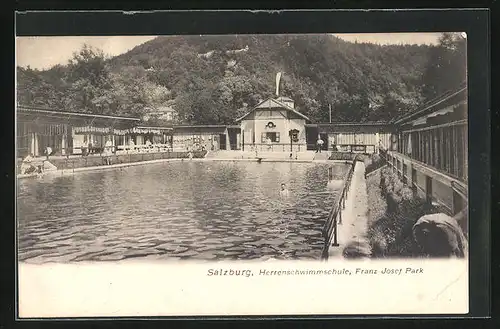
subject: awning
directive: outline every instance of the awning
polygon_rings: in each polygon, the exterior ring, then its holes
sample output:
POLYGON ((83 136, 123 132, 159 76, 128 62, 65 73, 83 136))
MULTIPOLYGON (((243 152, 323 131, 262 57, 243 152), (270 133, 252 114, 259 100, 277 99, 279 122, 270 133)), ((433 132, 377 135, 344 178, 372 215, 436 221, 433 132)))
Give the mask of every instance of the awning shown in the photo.
POLYGON ((67 134, 68 129, 67 125, 63 124, 53 124, 33 123, 21 123, 19 124, 23 124, 23 128, 25 133, 39 133, 37 134, 48 136, 63 135, 67 134))
POLYGON ((76 134, 92 134, 90 133, 99 134, 112 134, 112 128, 108 127, 100 127, 88 126, 85 126, 81 127, 73 127, 73 133, 76 134))
POLYGON ((116 135, 123 136, 129 133, 131 131, 128 129, 113 129, 113 134, 116 135))
POLYGON ((427 123, 427 119, 439 116, 448 114, 449 113, 453 113, 456 109, 460 107, 466 103, 466 100, 461 102, 453 105, 437 111, 433 112, 418 119, 414 121, 412 125, 415 126, 423 124, 427 123))
POLYGON ((130 133, 135 134, 150 134, 159 135, 163 135, 164 131, 158 128, 141 128, 135 127, 131 129, 130 128, 130 133))

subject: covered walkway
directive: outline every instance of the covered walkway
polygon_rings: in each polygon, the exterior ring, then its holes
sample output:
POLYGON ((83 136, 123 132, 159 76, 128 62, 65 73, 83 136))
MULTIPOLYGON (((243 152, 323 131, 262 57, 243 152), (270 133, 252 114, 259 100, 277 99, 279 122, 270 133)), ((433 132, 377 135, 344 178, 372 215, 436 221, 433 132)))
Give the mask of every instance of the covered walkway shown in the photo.
POLYGON ((467 89, 465 86, 457 90, 448 93, 423 106, 415 112, 396 119, 393 123, 397 126, 397 150, 393 151, 388 150, 383 153, 389 164, 405 183, 411 186, 416 194, 441 207, 444 212, 454 215, 465 209, 467 205, 468 195, 468 138, 467 115, 467 89))

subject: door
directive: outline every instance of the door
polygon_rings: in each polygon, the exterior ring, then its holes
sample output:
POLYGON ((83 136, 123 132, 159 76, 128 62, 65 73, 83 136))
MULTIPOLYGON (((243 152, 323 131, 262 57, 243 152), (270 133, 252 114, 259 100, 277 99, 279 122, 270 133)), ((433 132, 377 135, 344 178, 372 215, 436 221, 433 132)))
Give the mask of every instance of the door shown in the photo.
POLYGON ((318 134, 318 128, 314 126, 310 127, 306 127, 306 136, 307 150, 314 150, 316 149, 316 145, 318 134))
POLYGON ((219 146, 219 150, 226 150, 226 135, 224 134, 219 134, 219 138, 220 142, 219 146))

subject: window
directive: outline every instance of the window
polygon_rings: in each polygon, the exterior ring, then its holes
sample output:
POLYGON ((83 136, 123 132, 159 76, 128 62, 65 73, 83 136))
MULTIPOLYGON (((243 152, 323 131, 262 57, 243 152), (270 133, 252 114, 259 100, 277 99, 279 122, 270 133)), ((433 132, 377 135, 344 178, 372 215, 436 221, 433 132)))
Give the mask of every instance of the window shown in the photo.
POLYGON ((278 132, 265 132, 261 134, 261 143, 266 143, 268 142, 268 138, 272 143, 279 143, 280 141, 280 133, 278 132))

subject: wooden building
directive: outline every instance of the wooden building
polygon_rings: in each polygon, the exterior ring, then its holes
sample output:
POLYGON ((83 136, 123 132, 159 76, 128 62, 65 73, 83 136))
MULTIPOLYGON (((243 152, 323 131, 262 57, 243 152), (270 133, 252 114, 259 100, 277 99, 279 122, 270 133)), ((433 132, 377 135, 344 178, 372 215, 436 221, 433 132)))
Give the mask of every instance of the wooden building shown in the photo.
POLYGON ((396 119, 392 122, 397 128, 397 151, 388 151, 388 159, 391 165, 404 181, 411 185, 415 192, 427 198, 429 202, 437 202, 446 209, 449 213, 454 214, 464 209, 468 198, 468 138, 467 115, 467 88, 463 86, 457 90, 447 93, 424 105, 416 111, 396 119))
MULTIPOLYGON (((391 149, 395 150, 397 146, 397 142, 394 137, 395 127, 384 122, 351 123, 347 122, 337 122, 335 123, 326 123, 310 124, 306 125, 308 132, 308 144, 313 143, 314 145, 318 135, 324 142, 323 146, 325 150, 344 152, 360 153, 369 154, 378 153, 379 147, 381 146, 386 149, 391 149)), ((315 145, 309 146, 311 148, 315 145)))
POLYGON ((398 151, 412 158, 435 168, 463 181, 467 181, 467 155, 468 139, 467 116, 467 88, 463 87, 459 90, 442 96, 433 102, 426 105, 420 110, 398 119, 394 122, 398 127, 398 151))
POLYGON ((215 125, 178 125, 173 127, 173 135, 172 146, 174 150, 203 149, 211 151, 226 150, 237 150, 240 146, 239 126, 215 125))
POLYGON ((294 101, 287 97, 278 97, 277 99, 269 98, 261 102, 250 111, 235 121, 240 123, 241 137, 243 143, 242 148, 248 150, 252 147, 268 149, 284 150, 288 151, 288 145, 295 150, 301 149, 305 151, 307 142, 306 137, 305 124, 311 120, 309 118, 295 109, 294 101))
POLYGON ((22 106, 18 106, 16 120, 16 143, 18 156, 24 157, 28 154, 32 154, 35 156, 43 156, 46 147, 51 147, 54 155, 60 155, 79 154, 91 144, 93 148, 99 149, 103 147, 106 141, 110 140, 113 145, 117 145, 119 138, 128 133, 130 128, 137 124, 140 120, 136 118, 57 111, 22 106))

